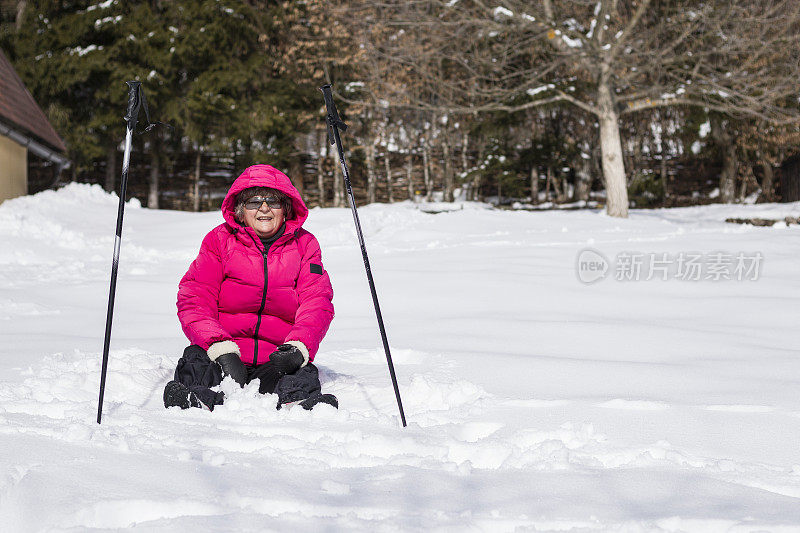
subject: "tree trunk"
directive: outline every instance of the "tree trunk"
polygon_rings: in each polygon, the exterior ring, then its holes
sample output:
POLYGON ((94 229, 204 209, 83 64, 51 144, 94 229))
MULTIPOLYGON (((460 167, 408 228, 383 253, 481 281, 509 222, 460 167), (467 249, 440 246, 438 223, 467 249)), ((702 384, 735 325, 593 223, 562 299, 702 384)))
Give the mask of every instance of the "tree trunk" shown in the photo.
POLYGON ((390 153, 387 147, 384 157, 385 167, 388 198, 388 203, 394 203, 393 187, 392 182, 391 166, 390 157, 390 153))
POLYGON ((570 185, 566 175, 563 178, 562 182, 563 192, 563 197, 567 202, 571 202, 572 201, 572 197, 570 189, 570 185))
MULTIPOLYGON (((591 161, 588 154, 584 157, 579 155, 580 159, 576 173, 576 179, 575 200, 583 202, 587 202, 589 199, 592 181, 591 165, 591 161)), ((585 148, 584 154, 588 152, 588 147, 585 148)))
POLYGON ((16 10, 15 25, 16 32, 20 31, 22 26, 23 18, 27 5, 27 0, 17 0, 16 10))
POLYGON ((321 207, 325 207, 326 203, 325 184, 324 163, 328 156, 328 149, 327 130, 321 130, 320 137, 319 151, 317 155, 317 175, 318 199, 318 205, 321 207))
POLYGON ((553 180, 553 176, 552 169, 548 166, 546 170, 546 174, 545 197, 545 202, 550 202, 550 191, 552 184, 553 180))
POLYGON ((633 151, 628 149, 624 147, 622 152, 623 154, 623 162, 624 168, 631 169, 632 171, 630 175, 626 175, 626 188, 631 185, 635 178, 635 169, 640 168, 634 164, 635 159, 633 151))
POLYGON ((770 202, 774 201, 774 171, 772 165, 767 161, 762 161, 761 164, 763 172, 762 187, 761 185, 762 195, 765 201, 770 202))
POLYGON ((291 159, 289 176, 292 183, 295 187, 302 198, 305 198, 304 183, 304 168, 299 155, 291 159))
POLYGON ((108 192, 115 192, 116 163, 117 155, 117 148, 115 144, 109 148, 107 152, 107 156, 105 174, 105 180, 104 189, 108 192))
POLYGON ((151 159, 147 207, 150 209, 159 209, 159 190, 160 168, 160 146, 154 135, 154 140, 150 143, 151 153, 151 159))
POLYGON ((533 166, 530 171, 530 182, 531 200, 531 204, 536 205, 538 204, 539 185, 539 181, 538 168, 535 166, 533 166))
POLYGON ((193 212, 200 212, 200 180, 201 172, 202 152, 202 148, 198 148, 196 155, 195 166, 195 171, 193 187, 193 212))
POLYGON ((607 200, 606 211, 609 216, 628 218, 628 197, 625 170, 624 166, 618 116, 609 84, 601 82, 598 88, 598 106, 600 110, 599 118, 603 174, 607 200))
MULTIPOLYGON (((623 161, 627 169, 631 170, 631 174, 626 175, 626 181, 628 188, 635 178, 635 170, 645 167, 642 164, 642 158, 644 139, 643 140, 644 132, 650 133, 650 124, 643 122, 641 119, 634 125, 633 132, 629 133, 629 138, 626 138, 627 142, 623 149, 623 161)), ((665 134, 662 130, 662 136, 665 134)))
POLYGON ((408 201, 413 201, 415 197, 415 193, 413 183, 413 155, 411 150, 409 149, 407 157, 406 168, 407 189, 408 197, 408 201))
POLYGON ((337 148, 333 150, 334 156, 334 166, 335 164, 334 174, 333 193, 334 191, 333 206, 336 207, 345 207, 345 201, 344 197, 345 195, 343 179, 343 173, 337 148))
POLYGON ((726 131, 726 125, 723 120, 719 115, 712 115, 711 120, 711 133, 715 143, 720 150, 722 156, 723 166, 720 176, 719 189, 719 198, 722 203, 733 203, 735 199, 735 188, 737 171, 736 146, 732 135, 726 131))
POLYGON ((318 143, 318 132, 315 130, 311 130, 306 134, 304 136, 304 148, 303 150, 306 157, 304 167, 304 176, 306 175, 311 176, 316 174, 317 162, 319 157, 319 153, 317 149, 318 143))
POLYGON ((555 201, 560 204, 566 202, 566 197, 567 177, 563 174, 561 178, 554 174, 553 183, 553 189, 554 189, 556 198, 555 201))
POLYGON ((723 168, 720 177, 720 200, 724 203, 733 203, 735 199, 735 191, 737 168, 737 161, 736 146, 733 142, 729 142, 723 149, 723 168))
MULTIPOLYGON (((480 188, 481 188, 482 176, 480 169, 476 168, 474 174, 471 187, 471 199, 474 201, 480 201, 482 198, 480 188)), ((484 153, 484 148, 485 146, 483 142, 478 142, 478 147, 477 162, 483 161, 484 153)))
POLYGON ((376 187, 375 164, 375 144, 369 140, 365 149, 366 153, 367 181, 367 204, 376 203, 376 187))
POLYGON ((304 184, 304 173, 303 156, 306 152, 308 144, 307 139, 307 134, 297 134, 294 138, 294 154, 290 155, 289 168, 289 172, 288 177, 299 193, 302 199, 305 197, 304 184))
POLYGON ((469 169, 468 166, 468 159, 467 154, 468 156, 469 137, 467 132, 465 131, 462 136, 462 151, 461 153, 462 171, 466 177, 466 175, 469 169))
POLYGON ((471 199, 474 201, 480 201, 481 197, 480 189, 481 185, 481 176, 479 172, 476 172, 473 178, 471 186, 471 199))
POLYGON ((659 152, 661 157, 660 164, 660 175, 662 183, 662 188, 665 200, 669 197, 668 184, 667 152, 668 143, 666 138, 665 138, 667 130, 667 125, 662 122, 661 125, 661 139, 659 152))
POLYGON ((451 159, 450 146, 447 129, 446 128, 444 134, 442 137, 442 142, 444 165, 444 201, 449 202, 453 202, 454 200, 453 194, 454 190, 454 171, 451 159))
POLYGON ((423 143, 423 169, 424 183, 426 190, 426 201, 431 201, 433 192, 431 175, 429 165, 430 164, 429 149, 426 139, 423 143))
POLYGON ((742 170, 742 175, 739 184, 739 191, 737 195, 737 202, 741 203, 745 200, 747 192, 747 187, 749 182, 752 177, 752 169, 749 165, 745 165, 745 166, 742 170))

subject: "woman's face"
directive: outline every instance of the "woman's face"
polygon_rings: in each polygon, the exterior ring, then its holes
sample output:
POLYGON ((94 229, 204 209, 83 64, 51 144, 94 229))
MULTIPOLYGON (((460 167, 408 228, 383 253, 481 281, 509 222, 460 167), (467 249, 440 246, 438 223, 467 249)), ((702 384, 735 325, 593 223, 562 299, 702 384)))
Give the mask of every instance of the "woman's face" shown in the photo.
POLYGON ((280 203, 274 196, 268 194, 264 197, 258 196, 251 198, 249 201, 252 205, 262 198, 266 200, 261 202, 259 208, 249 208, 247 203, 245 204, 244 221, 247 226, 253 228, 257 235, 261 238, 268 238, 274 236, 285 221, 285 215, 284 210, 280 207, 270 207, 270 205, 276 206, 280 203))

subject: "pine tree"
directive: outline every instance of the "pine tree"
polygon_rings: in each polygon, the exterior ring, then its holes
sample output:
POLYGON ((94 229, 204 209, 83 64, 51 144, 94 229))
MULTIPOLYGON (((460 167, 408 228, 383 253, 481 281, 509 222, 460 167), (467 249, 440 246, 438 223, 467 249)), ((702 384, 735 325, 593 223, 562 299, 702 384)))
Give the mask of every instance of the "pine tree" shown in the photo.
MULTIPOLYGON (((242 164, 265 159, 278 166, 286 166, 292 154, 292 141, 304 110, 308 116, 310 90, 301 91, 282 71, 285 55, 280 24, 286 6, 256 6, 244 0, 228 0, 221 2, 122 0, 52 2, 33 0, 27 3, 16 32, 16 12, 3 4, 2 43, 26 83, 68 145, 75 175, 105 166, 107 170, 106 187, 113 190, 116 161, 124 129, 122 120, 127 98, 126 80, 142 80, 150 103, 160 120, 171 122, 177 128, 173 134, 151 134, 144 140, 150 163, 150 206, 157 207, 159 175, 164 162, 170 160, 170 148, 197 154, 212 150, 239 156, 242 164)), ((198 157, 194 190, 198 188, 201 171, 198 157)))

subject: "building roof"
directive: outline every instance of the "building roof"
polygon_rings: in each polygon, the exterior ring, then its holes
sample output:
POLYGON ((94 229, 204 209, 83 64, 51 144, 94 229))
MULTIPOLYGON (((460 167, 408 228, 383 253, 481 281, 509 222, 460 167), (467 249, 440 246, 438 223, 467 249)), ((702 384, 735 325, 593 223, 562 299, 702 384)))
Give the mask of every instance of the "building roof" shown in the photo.
POLYGON ((67 152, 63 141, 55 131, 45 115, 23 83, 4 53, 0 49, 0 119, 11 127, 29 135, 59 152, 67 152))

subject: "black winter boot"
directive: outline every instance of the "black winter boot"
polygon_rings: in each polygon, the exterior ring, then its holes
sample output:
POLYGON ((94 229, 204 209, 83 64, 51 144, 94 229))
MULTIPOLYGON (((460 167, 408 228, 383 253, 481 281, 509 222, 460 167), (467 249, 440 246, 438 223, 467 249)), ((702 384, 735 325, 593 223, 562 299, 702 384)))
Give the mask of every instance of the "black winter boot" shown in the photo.
POLYGON ((338 401, 333 394, 321 394, 321 385, 319 380, 317 367, 310 363, 293 374, 286 375, 280 378, 274 391, 278 396, 277 410, 298 404, 307 410, 311 410, 316 404, 325 403, 338 408, 338 401))
POLYGON ((330 405, 338 409, 338 401, 336 397, 332 394, 327 393, 325 394, 320 394, 307 399, 301 402, 300 405, 306 410, 312 410, 314 406, 318 404, 323 403, 330 405))
POLYGON ((328 394, 316 394, 303 400, 287 401, 281 402, 280 399, 276 407, 278 411, 284 408, 290 408, 299 405, 306 410, 311 410, 318 404, 322 403, 330 405, 338 409, 338 399, 332 394, 326 393, 328 394))
POLYGON ((213 410, 213 403, 209 406, 202 402, 197 394, 189 389, 187 386, 177 381, 169 381, 165 387, 163 397, 165 408, 177 406, 184 410, 192 407, 204 409, 209 411, 213 410))

